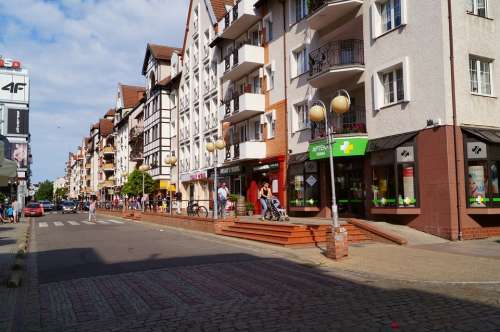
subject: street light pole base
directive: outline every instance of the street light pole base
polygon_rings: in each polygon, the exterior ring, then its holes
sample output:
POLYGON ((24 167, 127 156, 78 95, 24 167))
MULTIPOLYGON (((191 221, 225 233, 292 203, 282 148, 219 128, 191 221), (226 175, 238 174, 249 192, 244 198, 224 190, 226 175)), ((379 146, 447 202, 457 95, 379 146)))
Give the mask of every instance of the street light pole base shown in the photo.
POLYGON ((327 257, 334 260, 340 260, 348 256, 348 237, 347 230, 343 227, 332 227, 332 233, 327 236, 327 247, 325 255, 327 257))

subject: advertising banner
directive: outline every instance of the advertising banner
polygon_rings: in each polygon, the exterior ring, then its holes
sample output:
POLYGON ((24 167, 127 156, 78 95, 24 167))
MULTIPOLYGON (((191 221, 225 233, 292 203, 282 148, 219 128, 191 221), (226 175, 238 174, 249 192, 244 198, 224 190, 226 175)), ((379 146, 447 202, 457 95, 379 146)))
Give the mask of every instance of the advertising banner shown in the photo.
POLYGON ((25 135, 29 135, 29 117, 27 109, 12 109, 8 108, 7 134, 25 135))
POLYGON ((7 102, 25 103, 29 103, 29 77, 24 73, 16 71, 11 72, 7 71, 0 71, 0 101, 7 102))
POLYGON ((485 207, 484 199, 486 192, 485 174, 483 166, 469 166, 468 169, 469 173, 468 178, 469 193, 471 200, 471 207, 485 207))
POLYGON ((27 168, 28 162, 28 148, 27 143, 11 143, 11 160, 16 161, 18 165, 18 168, 27 168))

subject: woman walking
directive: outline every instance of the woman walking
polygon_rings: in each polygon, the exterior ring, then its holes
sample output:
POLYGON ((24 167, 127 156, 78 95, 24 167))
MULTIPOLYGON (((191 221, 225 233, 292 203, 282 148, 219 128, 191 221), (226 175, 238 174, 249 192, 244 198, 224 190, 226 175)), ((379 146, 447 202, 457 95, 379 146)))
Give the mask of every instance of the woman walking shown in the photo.
POLYGON ((259 191, 259 197, 261 205, 262 215, 261 220, 265 220, 266 213, 268 208, 268 200, 271 199, 271 191, 267 182, 265 182, 259 191))
POLYGON ((96 216, 96 202, 93 198, 89 206, 89 222, 93 221, 91 220, 97 221, 96 216))

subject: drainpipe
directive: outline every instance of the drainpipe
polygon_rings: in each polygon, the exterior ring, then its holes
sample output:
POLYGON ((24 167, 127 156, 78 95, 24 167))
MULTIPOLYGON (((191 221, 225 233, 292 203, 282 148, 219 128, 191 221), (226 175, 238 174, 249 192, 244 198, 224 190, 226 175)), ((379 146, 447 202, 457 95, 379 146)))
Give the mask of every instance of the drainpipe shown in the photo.
POLYGON ((454 152, 455 174, 456 185, 457 205, 458 238, 461 242, 463 240, 462 231, 462 226, 461 209, 460 198, 459 191, 460 193, 459 174, 458 149, 458 140, 457 138, 458 132, 457 116, 456 103, 455 71, 454 52, 453 25, 451 0, 447 0, 448 6, 448 17, 449 39, 450 60, 451 82, 452 103, 453 121, 453 134, 454 152))
POLYGON ((287 33, 286 26, 286 8, 285 4, 286 4, 284 0, 280 0, 282 7, 283 32, 283 58, 284 68, 283 72, 284 82, 284 87, 285 109, 285 142, 286 146, 285 151, 285 177, 284 181, 285 185, 284 198, 285 198, 284 203, 288 209, 288 202, 287 198, 288 194, 287 189, 287 180, 288 168, 289 146, 288 141, 289 143, 288 134, 289 136, 288 125, 288 107, 287 74, 286 76, 287 70, 287 60, 286 56, 287 54, 286 31, 287 33))

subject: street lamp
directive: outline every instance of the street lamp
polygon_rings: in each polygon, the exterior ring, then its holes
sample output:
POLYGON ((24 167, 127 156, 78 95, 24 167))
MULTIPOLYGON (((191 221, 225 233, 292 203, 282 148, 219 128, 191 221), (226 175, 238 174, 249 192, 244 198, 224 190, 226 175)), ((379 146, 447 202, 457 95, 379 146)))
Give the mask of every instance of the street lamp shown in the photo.
POLYGON ((323 101, 319 100, 312 102, 312 106, 309 111, 309 118, 312 122, 319 123, 324 122, 327 139, 328 150, 329 154, 330 174, 332 197, 332 234, 334 241, 337 239, 335 235, 340 233, 347 238, 347 233, 345 229, 341 229, 339 224, 338 211, 335 188, 335 178, 333 156, 333 141, 331 129, 328 123, 329 118, 328 114, 334 112, 337 114, 343 114, 349 111, 351 104, 351 100, 347 91, 342 89, 338 91, 337 96, 333 98, 329 105, 330 111, 328 112, 326 107, 323 101))
POLYGON ((225 142, 224 140, 219 138, 214 142, 208 142, 206 145, 206 150, 210 153, 216 152, 215 153, 214 178, 214 208, 213 219, 217 219, 218 215, 217 188, 217 177, 218 155, 218 150, 223 150, 226 146, 225 142))
POLYGON ((142 208, 144 212, 144 205, 145 187, 145 171, 146 173, 149 169, 150 171, 150 166, 146 164, 144 164, 139 167, 139 171, 143 172, 142 173, 142 202, 143 200, 142 208))
MULTIPOLYGON (((170 155, 172 156, 165 158, 165 164, 166 164, 171 167, 175 166, 177 159, 174 155, 170 155)), ((173 201, 172 192, 171 188, 172 188, 171 182, 170 180, 168 191, 169 189, 170 200, 169 209, 169 213, 172 214, 172 207, 173 201)), ((170 172, 170 177, 172 180, 172 172, 170 172)))

